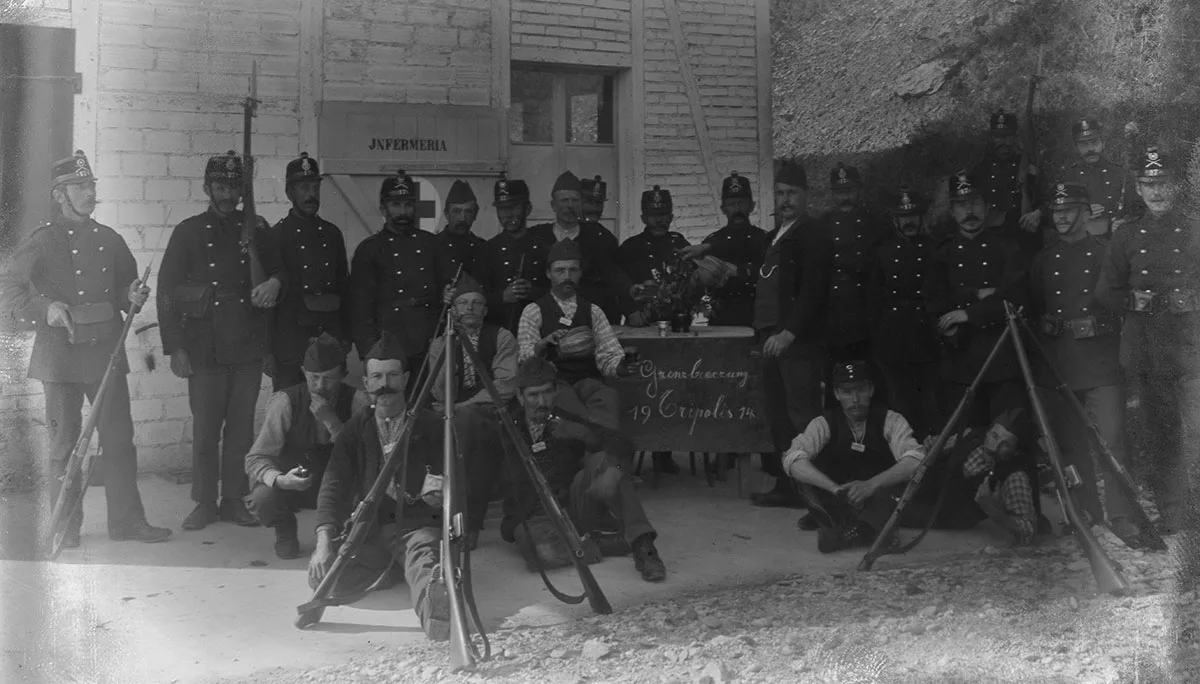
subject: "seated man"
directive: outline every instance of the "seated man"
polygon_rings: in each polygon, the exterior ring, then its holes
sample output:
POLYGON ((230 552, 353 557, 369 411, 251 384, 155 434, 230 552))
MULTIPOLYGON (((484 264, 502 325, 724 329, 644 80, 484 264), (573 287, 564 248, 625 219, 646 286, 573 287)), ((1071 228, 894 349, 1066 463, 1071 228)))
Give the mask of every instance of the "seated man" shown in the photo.
MULTIPOLYGON (((449 602, 446 588, 434 572, 439 562, 442 527, 441 475, 443 462, 443 423, 433 411, 418 410, 408 444, 407 474, 398 472, 379 505, 374 529, 339 578, 333 595, 352 602, 363 592, 391 587, 393 582, 392 563, 402 563, 414 610, 428 638, 442 642, 449 639, 449 602), (398 491, 401 478, 405 478, 405 491, 398 491)), ((337 553, 336 537, 356 505, 367 495, 384 463, 400 441, 407 408, 404 394, 410 370, 405 364, 410 355, 396 336, 386 331, 365 358, 364 385, 374 404, 352 416, 335 442, 318 497, 316 527, 316 546, 309 563, 309 585, 315 589, 329 570, 337 553)))
MULTIPOLYGON (((548 485, 582 536, 598 543, 584 543, 599 555, 626 555, 632 550, 636 567, 645 581, 654 582, 665 580, 665 567, 654 545, 657 534, 649 522, 629 476, 633 447, 616 433, 585 418, 554 407, 559 386, 555 366, 542 359, 533 356, 522 363, 517 374, 517 399, 508 408, 548 485), (615 534, 620 534, 629 545, 622 544, 615 534)), ((507 489, 501 533, 506 541, 517 542, 532 570, 570 564, 564 545, 545 514, 533 484, 519 460, 515 445, 506 438, 503 443, 511 459, 507 467, 507 489)))
POLYGON ((525 308, 520 319, 518 334, 519 358, 521 362, 535 356, 545 356, 557 368, 559 387, 559 407, 578 415, 585 416, 608 429, 615 430, 619 428, 619 410, 616 390, 605 383, 603 378, 629 374, 623 363, 624 351, 601 308, 577 295, 582 272, 580 247, 572 240, 561 240, 551 247, 547 259, 547 274, 551 282, 551 292, 525 308))
MULTIPOLYGON (((490 499, 500 477, 502 458, 495 446, 499 441, 500 433, 492 397, 486 390, 474 366, 461 347, 454 361, 455 379, 455 419, 461 451, 469 456, 473 466, 465 473, 467 488, 466 517, 466 538, 469 549, 475 550, 490 499)), ((515 338, 508 330, 484 321, 488 310, 486 297, 481 287, 470 275, 463 273, 453 295, 453 306, 458 318, 460 334, 469 339, 488 368, 502 404, 509 402, 516 392, 513 384, 517 366, 517 346, 515 338)), ((434 411, 441 414, 444 403, 444 380, 433 384, 434 411)), ((445 337, 433 339, 430 349, 431 358, 438 358, 445 344, 445 337)))
POLYGON ((300 557, 295 511, 316 508, 317 493, 334 442, 351 416, 355 389, 344 383, 346 351, 337 339, 324 332, 320 337, 311 339, 301 365, 305 382, 285 388, 272 396, 267 406, 264 420, 254 444, 246 457, 245 466, 252 490, 245 498, 246 506, 262 525, 275 528, 275 554, 280 560, 300 557))
POLYGON ((924 448, 913 437, 911 427, 904 417, 880 404, 872 404, 874 389, 865 360, 835 365, 832 379, 835 397, 841 406, 841 411, 831 411, 810 421, 805 430, 794 439, 783 460, 784 470, 799 483, 800 493, 818 526, 818 549, 823 553, 871 544, 894 510, 896 499, 925 456, 924 448))

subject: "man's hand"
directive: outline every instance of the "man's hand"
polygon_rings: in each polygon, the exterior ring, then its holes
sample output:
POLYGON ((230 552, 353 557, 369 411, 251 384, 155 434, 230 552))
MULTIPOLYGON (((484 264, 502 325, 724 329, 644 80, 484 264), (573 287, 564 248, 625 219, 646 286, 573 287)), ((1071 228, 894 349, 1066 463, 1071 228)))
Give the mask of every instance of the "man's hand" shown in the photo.
POLYGON ((1039 228, 1042 218, 1042 212, 1039 208, 1021 216, 1020 221, 1021 228, 1027 232, 1035 232, 1039 228))
POLYGON ((149 297, 150 291, 149 287, 142 283, 140 279, 136 279, 128 286, 128 298, 132 309, 139 309, 145 305, 149 297))
POLYGON ((939 318, 938 325, 939 329, 944 332, 953 326, 967 322, 967 315, 964 310, 958 309, 945 314, 939 318))
POLYGON ((280 489, 290 491, 305 491, 313 484, 313 476, 310 474, 302 478, 297 472, 301 469, 297 467, 288 472, 278 475, 275 480, 275 486, 280 489))
POLYGON ((193 375, 193 371, 188 352, 182 349, 176 349, 170 356, 170 366, 172 371, 177 377, 184 378, 188 378, 193 375))
POLYGON ((251 297, 253 306, 260 308, 270 308, 276 305, 278 296, 281 289, 281 283, 279 279, 275 277, 271 277, 252 290, 251 297))
POLYGON ((636 302, 642 302, 653 298, 653 292, 647 292, 655 286, 655 280, 646 280, 641 283, 633 285, 630 289, 630 297, 636 302))
POLYGON ((996 494, 992 492, 989 482, 986 480, 980 484, 975 495, 975 501, 986 514, 991 518, 1006 516, 1007 514, 1002 502, 996 494))
POLYGON ((556 345, 560 342, 562 338, 566 336, 568 329, 563 328, 552 332, 541 340, 535 345, 535 352, 539 354, 549 345, 556 345))
POLYGON ((646 319, 646 315, 641 311, 637 311, 627 316, 625 322, 626 325, 632 327, 643 327, 649 324, 646 319))
POLYGON ((503 292, 503 302, 510 304, 516 303, 525 299, 529 296, 531 289, 531 285, 528 280, 522 279, 517 279, 508 285, 503 292))
POLYGON ((853 481, 845 484, 842 489, 846 491, 847 498, 850 504, 856 508, 861 508, 870 497, 874 494, 878 487, 869 480, 867 481, 853 481))
POLYGON ((984 299, 996 293, 997 289, 993 287, 983 288, 977 290, 976 295, 978 300, 984 299))
POLYGON ((450 305, 453 301, 454 285, 453 283, 449 283, 444 287, 443 292, 443 305, 450 305))
POLYGON ((1110 224, 1110 231, 1115 232, 1126 223, 1127 223, 1128 219, 1124 218, 1114 218, 1110 224))
POLYGON ((70 317, 69 309, 67 305, 61 302, 55 301, 48 306, 46 317, 47 324, 52 327, 63 327, 67 329, 69 335, 74 336, 74 327, 73 322, 70 317))
POLYGON ((316 546, 310 559, 308 571, 310 584, 314 587, 319 584, 329 570, 334 560, 334 553, 332 543, 326 534, 318 534, 316 546))
POLYGON ((764 344, 763 349, 763 353, 769 357, 777 357, 784 353, 795 340, 795 335, 786 329, 781 331, 769 337, 764 344))
POLYGON ((1105 206, 1103 204, 1095 203, 1090 203, 1090 210, 1092 218, 1100 218, 1105 214, 1106 210, 1105 206))
POLYGON ((702 243, 694 245, 689 245, 678 250, 677 253, 686 258, 693 259, 697 259, 702 257, 708 253, 711 249, 711 245, 706 243, 702 243))

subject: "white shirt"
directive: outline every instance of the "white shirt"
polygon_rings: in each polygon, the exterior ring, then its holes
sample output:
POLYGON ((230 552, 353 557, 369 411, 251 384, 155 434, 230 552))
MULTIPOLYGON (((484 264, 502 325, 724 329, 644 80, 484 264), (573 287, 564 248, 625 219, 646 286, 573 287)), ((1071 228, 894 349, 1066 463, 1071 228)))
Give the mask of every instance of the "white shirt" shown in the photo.
MULTIPOLYGON (((786 473, 794 463, 800 460, 811 460, 827 446, 832 435, 828 422, 824 416, 819 416, 811 421, 803 432, 796 436, 783 459, 783 466, 786 473)), ((899 413, 889 410, 886 415, 883 426, 883 434, 896 461, 906 458, 914 458, 921 462, 925 455, 924 447, 917 442, 913 435, 911 427, 907 420, 899 413)))
POLYGON ((570 230, 563 227, 557 222, 554 222, 552 230, 557 241, 561 241, 567 239, 577 240, 580 234, 580 225, 576 224, 574 228, 570 230))

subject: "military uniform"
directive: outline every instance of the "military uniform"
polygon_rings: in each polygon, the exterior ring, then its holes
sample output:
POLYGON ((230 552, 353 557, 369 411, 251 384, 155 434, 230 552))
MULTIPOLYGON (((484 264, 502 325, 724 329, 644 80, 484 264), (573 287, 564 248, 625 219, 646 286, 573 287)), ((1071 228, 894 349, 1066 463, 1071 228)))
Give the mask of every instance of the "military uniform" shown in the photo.
MULTIPOLYGON (((1028 258, 1041 249, 1043 240, 1041 230, 1030 232, 1021 228, 1020 223, 1022 204, 1022 182, 1026 183, 1030 191, 1031 205, 1036 208, 1040 201, 1037 195, 1037 176, 1029 172, 1022 179, 1021 156, 1017 154, 1002 160, 989 153, 970 173, 993 212, 1005 214, 1001 230, 1028 258)), ((991 134, 996 136, 1017 134, 1017 117, 1011 113, 999 112, 992 115, 990 122, 991 134)))
MULTIPOLYGON (((868 281, 867 291, 871 314, 874 356, 883 376, 890 407, 907 418, 920 438, 937 432, 941 426, 942 397, 938 371, 939 349, 935 337, 935 322, 927 310, 922 290, 933 260, 935 244, 933 239, 919 233, 909 238, 896 229, 891 238, 879 246, 868 281)), ((913 191, 903 190, 892 208, 895 215, 919 215, 925 212, 924 202, 913 191)))
MULTIPOLYGON (((552 243, 536 236, 526 228, 515 233, 506 229, 489 240, 492 263, 490 270, 493 280, 488 296, 488 320, 507 329, 515 334, 517 330, 521 311, 525 305, 547 295, 550 285, 546 272, 546 256, 552 243), (527 298, 512 304, 504 303, 503 291, 510 283, 523 278, 531 284, 531 290, 527 298)), ((497 208, 523 205, 529 202, 529 189, 523 180, 510 180, 503 176, 494 186, 494 204, 497 208)))
MULTIPOLYGON (((387 330, 397 334, 412 357, 408 361, 415 377, 429 343, 437 327, 444 286, 453 278, 456 268, 442 242, 435 236, 422 230, 415 224, 400 232, 389 226, 359 243, 352 258, 350 280, 351 335, 360 355, 365 355, 387 330)), ((385 179, 381 191, 381 204, 392 198, 419 201, 419 186, 401 171, 397 176, 385 179)))
MULTIPOLYGON (((1113 454, 1123 461, 1123 400, 1121 392, 1121 374, 1118 360, 1120 320, 1098 303, 1095 290, 1108 242, 1105 238, 1086 234, 1076 241, 1057 240, 1035 257, 1030 272, 1030 307, 1041 344, 1050 357, 1039 362, 1039 384, 1044 387, 1055 387, 1054 373, 1043 365, 1048 360, 1087 410, 1113 454)), ((1083 503, 1097 522, 1105 518, 1095 486, 1096 476, 1086 429, 1067 400, 1057 396, 1050 404, 1065 457, 1079 469, 1085 483, 1083 503)), ((1090 200, 1085 188, 1076 184, 1058 183, 1051 207, 1076 205, 1089 216, 1090 200)), ((1128 516, 1128 504, 1121 495, 1116 481, 1110 477, 1106 489, 1110 517, 1128 516)))
MULTIPOLYGON (((239 210, 224 216, 211 209, 182 221, 171 234, 159 272, 157 305, 164 355, 186 352, 193 372, 188 379, 190 407, 193 415, 193 470, 192 499, 202 506, 214 506, 218 497, 218 480, 223 509, 242 521, 254 524, 241 502, 247 488, 243 459, 253 443, 254 412, 261 383, 263 361, 268 351, 268 312, 253 306, 249 259, 241 244, 243 215, 239 210)), ((242 183, 242 159, 231 153, 210 159, 205 175, 206 182, 242 183)), ((283 279, 272 232, 260 229, 255 239, 266 275, 283 279)))
MULTIPOLYGON (((656 279, 656 272, 661 274, 677 260, 676 251, 689 245, 687 238, 677 231, 666 230, 662 235, 655 235, 648 226, 642 233, 627 238, 620 246, 617 253, 617 259, 626 273, 636 282, 656 279)), ((642 215, 670 215, 673 209, 672 199, 669 191, 654 185, 653 189, 642 194, 642 215)))
MULTIPOLYGON (((1111 311, 1124 315, 1119 358, 1139 397, 1148 424, 1144 438, 1152 490, 1169 531, 1186 522, 1183 508, 1194 501, 1190 480, 1196 476, 1188 471, 1198 463, 1197 446, 1200 442, 1200 289, 1200 249, 1197 245, 1197 224, 1175 207, 1159 216, 1149 213, 1115 233, 1106 253, 1097 290, 1101 302, 1111 311)), ((1161 180, 1176 181, 1181 170, 1155 148, 1148 149, 1137 172, 1140 181, 1150 183, 1161 180)))
MULTIPOLYGON (((81 407, 85 396, 93 403, 113 351, 119 356, 101 405, 98 428, 104 475, 108 532, 115 539, 140 537, 140 530, 149 529, 136 483, 137 461, 126 374, 129 370, 123 345, 118 346, 124 313, 130 310, 129 286, 139 277, 136 262, 125 241, 114 230, 91 219, 72 221, 61 214, 35 231, 14 251, 0 280, 0 307, 17 321, 36 330, 28 377, 42 381, 45 395, 46 422, 49 427, 52 473, 61 478, 82 430, 81 407), (64 327, 50 327, 46 313, 54 301, 66 305, 74 325, 73 335, 64 327)), ((70 183, 93 183, 95 178, 82 152, 54 164, 55 186, 70 183)), ((68 546, 77 546, 83 509, 67 524, 68 546)), ((54 499, 60 494, 61 480, 54 480, 54 499)), ((157 541, 169 536, 170 530, 159 530, 157 541)))
POLYGON ((583 219, 598 223, 602 217, 605 204, 607 200, 607 184, 597 175, 592 179, 580 179, 581 195, 583 206, 583 219))
MULTIPOLYGON (((293 210, 275 225, 274 232, 279 245, 282 268, 289 285, 271 314, 271 351, 274 361, 274 391, 305 381, 301 364, 310 339, 327 332, 348 347, 350 342, 347 295, 349 278, 346 247, 342 233, 337 226, 317 216, 305 218, 293 210)), ((317 161, 302 153, 301 157, 289 163, 285 173, 288 184, 300 181, 321 181, 317 161)))
MULTIPOLYGON (((710 325, 752 326, 757 273, 766 247, 766 232, 748 222, 742 225, 735 225, 731 223, 706 237, 703 242, 711 247, 707 254, 732 265, 737 269, 736 274, 731 275, 721 287, 710 291, 713 300, 713 314, 709 321, 710 325)), ((722 182, 722 199, 752 199, 752 190, 749 182, 735 171, 722 182)))
MULTIPOLYGON (((1080 184, 1084 187, 1091 203, 1103 205, 1105 209, 1103 215, 1091 218, 1088 229, 1092 234, 1108 235, 1113 219, 1142 215, 1145 209, 1136 193, 1136 183, 1128 169, 1102 157, 1098 163, 1090 164, 1080 159, 1068 165, 1061 176, 1063 181, 1080 184)), ((1095 120, 1084 118, 1072 125, 1073 139, 1078 142, 1100 138, 1103 129, 1095 120)))
MULTIPOLYGON (((1026 262, 1017 246, 1004 236, 985 227, 972 237, 965 236, 961 230, 935 250, 923 291, 927 310, 935 319, 955 310, 964 310, 968 319, 942 338, 944 349, 939 371, 941 379, 947 384, 943 415, 950 415, 978 374, 1007 323, 1004 301, 1008 299, 1019 305, 1023 299, 1023 279, 1026 273, 1026 262), (997 291, 980 300, 978 291, 993 288, 997 291)), ((969 407, 966 417, 968 427, 986 427, 994 416, 1023 405, 1025 392, 1015 354, 1011 345, 1006 345, 984 375, 977 391, 975 407, 969 407)), ((961 171, 950 178, 950 200, 979 196, 979 187, 966 172, 961 171)))
MULTIPOLYGON (((486 288, 490 288, 493 278, 491 270, 494 261, 488 241, 471 232, 462 235, 451 233, 448 227, 437 234, 439 244, 446 250, 456 273, 460 265, 463 272, 469 274, 486 288)), ((472 203, 478 200, 468 184, 460 180, 456 180, 447 196, 446 205, 472 203)))

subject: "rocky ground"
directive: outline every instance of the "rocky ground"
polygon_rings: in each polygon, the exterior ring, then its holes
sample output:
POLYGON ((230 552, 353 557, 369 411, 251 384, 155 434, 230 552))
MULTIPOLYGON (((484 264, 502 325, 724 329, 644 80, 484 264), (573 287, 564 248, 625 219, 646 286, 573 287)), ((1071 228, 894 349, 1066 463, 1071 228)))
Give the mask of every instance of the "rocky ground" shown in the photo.
POLYGON ((311 671, 279 669, 227 684, 269 681, 281 683, 447 682, 658 683, 698 684, 791 682, 881 684, 928 682, 1135 683, 1200 682, 1200 669, 1184 670, 1200 651, 1192 618, 1200 607, 1195 591, 1180 595, 1174 588, 1174 539, 1171 553, 1147 553, 1126 549, 1104 532, 1100 540, 1112 558, 1122 565, 1132 588, 1126 596, 1097 595, 1089 565, 1071 537, 1049 540, 1032 549, 988 548, 932 566, 903 565, 902 557, 884 557, 873 571, 816 576, 795 575, 774 583, 684 597, 552 627, 498 630, 490 635, 494 656, 471 674, 449 674, 446 646, 429 644, 311 671))

